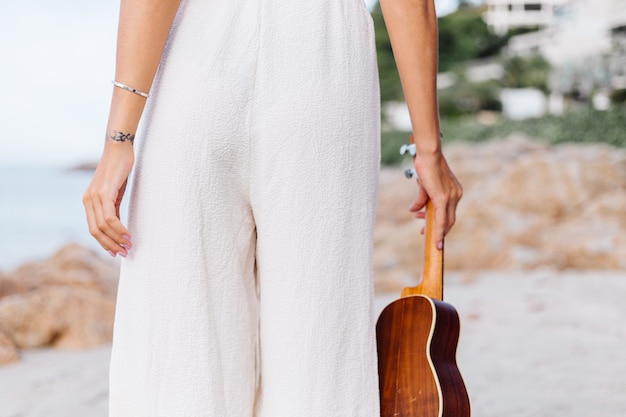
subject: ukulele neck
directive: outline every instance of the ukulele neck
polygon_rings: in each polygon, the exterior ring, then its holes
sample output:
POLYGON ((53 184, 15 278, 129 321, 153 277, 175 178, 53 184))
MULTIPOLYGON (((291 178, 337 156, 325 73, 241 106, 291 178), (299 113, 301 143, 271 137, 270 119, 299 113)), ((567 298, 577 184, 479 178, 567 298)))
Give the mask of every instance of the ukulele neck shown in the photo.
POLYGON ((416 287, 406 287, 402 292, 402 296, 419 295, 424 295, 437 300, 443 300, 443 257, 444 251, 437 248, 438 242, 435 241, 434 233, 435 217, 435 211, 432 202, 429 200, 426 206, 426 213, 424 249, 424 264, 422 280, 416 287))

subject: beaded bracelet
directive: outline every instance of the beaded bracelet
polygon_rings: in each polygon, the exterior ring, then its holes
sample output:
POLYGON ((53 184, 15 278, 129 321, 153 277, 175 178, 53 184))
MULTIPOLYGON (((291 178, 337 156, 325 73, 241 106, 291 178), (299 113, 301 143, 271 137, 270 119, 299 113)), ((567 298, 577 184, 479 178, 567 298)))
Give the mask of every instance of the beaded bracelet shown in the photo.
POLYGON ((123 89, 141 96, 147 98, 149 97, 149 94, 133 88, 127 85, 126 85, 114 80, 112 80, 112 84, 115 86, 123 89))

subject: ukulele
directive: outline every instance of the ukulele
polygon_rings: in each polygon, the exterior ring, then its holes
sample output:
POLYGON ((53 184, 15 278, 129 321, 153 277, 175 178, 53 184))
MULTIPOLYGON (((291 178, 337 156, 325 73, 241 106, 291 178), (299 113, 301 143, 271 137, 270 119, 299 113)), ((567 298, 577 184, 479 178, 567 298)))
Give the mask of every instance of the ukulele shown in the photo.
POLYGON ((453 306, 443 301, 443 251, 436 248, 433 231, 435 214, 433 204, 429 201, 426 207, 424 266, 422 282, 415 287, 404 288, 400 298, 386 307, 379 317, 376 328, 377 338, 381 417, 469 417, 471 413, 469 396, 456 362, 456 351, 460 329, 459 315, 453 306))

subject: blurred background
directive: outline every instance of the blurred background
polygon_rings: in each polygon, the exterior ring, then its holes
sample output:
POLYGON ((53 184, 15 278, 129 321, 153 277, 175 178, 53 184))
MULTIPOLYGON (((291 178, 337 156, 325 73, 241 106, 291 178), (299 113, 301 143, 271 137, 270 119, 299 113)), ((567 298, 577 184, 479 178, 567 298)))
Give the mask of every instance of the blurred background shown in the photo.
MULTIPOLYGON (((626 416, 626 324, 626 150, 626 0, 437 0, 440 46, 438 85, 445 154, 466 192, 459 207, 457 224, 446 240, 446 300, 457 306, 464 327, 457 357, 472 399, 474 416, 626 416)), ((4 133, 0 138, 0 417, 106 417, 108 358, 119 264, 104 255, 87 231, 81 199, 102 149, 114 67, 118 2, 66 0, 59 5, 37 0, 7 3, 0 17, 0 42, 5 56, 0 72, 4 83, 0 103, 4 133)), ((398 153, 411 128, 389 41, 378 3, 368 1, 376 29, 383 115, 381 176, 375 244, 376 314, 405 287, 419 283, 422 260, 421 223, 406 210, 417 189, 402 173, 413 160, 398 153)))

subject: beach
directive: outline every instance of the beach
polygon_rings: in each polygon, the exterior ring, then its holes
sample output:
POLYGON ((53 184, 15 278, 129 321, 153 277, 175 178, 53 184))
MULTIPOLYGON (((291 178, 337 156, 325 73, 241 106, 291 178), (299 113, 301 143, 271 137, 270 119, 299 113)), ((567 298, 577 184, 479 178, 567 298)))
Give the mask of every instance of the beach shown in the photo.
MULTIPOLYGON (((550 146, 520 136, 479 144, 457 144, 446 147, 448 158, 465 189, 456 224, 445 243, 445 300, 457 307, 462 325, 457 360, 469 392, 475 417, 626 417, 626 324, 626 192, 626 151, 602 145, 550 146)), ((2 176, 0 191, 5 196, 0 217, 0 230, 12 238, 0 242, 7 249, 0 263, 0 362, 7 364, 0 366, 0 417, 105 417, 107 412, 108 366, 118 264, 98 251, 86 232, 79 197, 89 177, 86 173, 51 173, 43 171, 2 176), (37 190, 22 199, 23 190, 37 190), (55 247, 58 252, 46 259, 55 247)), ((375 234, 374 267, 376 294, 375 319, 386 305, 398 297, 402 287, 418 284, 422 263, 423 243, 419 233, 422 222, 415 220, 407 209, 415 194, 415 185, 404 178, 401 166, 382 169, 375 234)))
MULTIPOLYGON (((456 307, 462 322, 462 332, 458 349, 458 362, 472 400, 473 417, 585 417, 589 416, 622 417, 626 414, 626 363, 624 351, 626 340, 622 303, 626 296, 626 276, 623 272, 591 271, 587 272, 542 270, 530 272, 479 272, 469 275, 462 273, 448 273, 446 281, 446 300, 456 307)), ((107 410, 107 376, 110 346, 106 346, 80 351, 68 351, 47 349, 24 351, 22 361, 0 368, 0 417, 105 417, 107 410)), ((394 293, 379 293, 376 298, 376 317, 381 309, 398 296, 394 293)))

